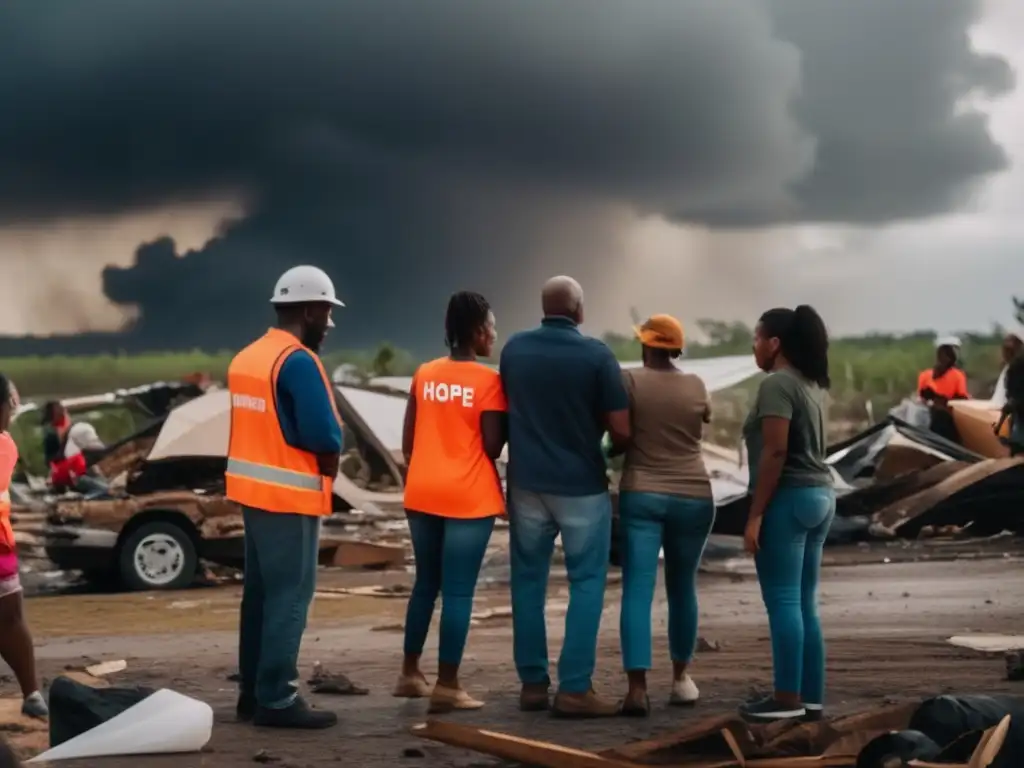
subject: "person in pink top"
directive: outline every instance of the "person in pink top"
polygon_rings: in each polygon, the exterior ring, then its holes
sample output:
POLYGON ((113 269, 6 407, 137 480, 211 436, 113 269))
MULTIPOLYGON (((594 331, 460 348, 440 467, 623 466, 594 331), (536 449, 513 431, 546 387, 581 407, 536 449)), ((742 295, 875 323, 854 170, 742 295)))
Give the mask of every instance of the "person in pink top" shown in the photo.
POLYGON ((35 663, 33 642, 24 616, 22 586, 20 580, 15 538, 11 523, 10 485, 18 458, 18 448, 8 431, 17 403, 17 391, 7 377, 0 373, 0 656, 11 668, 17 678, 24 697, 22 714, 43 719, 50 713, 40 692, 35 663))

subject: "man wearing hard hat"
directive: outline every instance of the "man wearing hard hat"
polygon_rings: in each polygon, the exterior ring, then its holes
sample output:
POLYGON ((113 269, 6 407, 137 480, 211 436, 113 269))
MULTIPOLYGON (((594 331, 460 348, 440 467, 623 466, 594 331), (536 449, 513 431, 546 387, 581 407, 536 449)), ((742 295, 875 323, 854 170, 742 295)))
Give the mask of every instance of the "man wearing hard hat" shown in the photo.
POLYGON ((321 518, 331 513, 333 482, 337 474, 342 442, 341 424, 331 382, 317 353, 332 323, 331 309, 345 305, 336 298, 334 285, 326 273, 314 266, 297 266, 285 272, 277 282, 271 302, 277 313, 277 325, 236 355, 227 371, 231 400, 231 423, 226 474, 226 497, 243 507, 245 563, 239 644, 240 695, 237 708, 238 719, 262 726, 311 729, 326 728, 338 722, 335 713, 311 709, 298 694, 297 658, 315 585, 321 518))

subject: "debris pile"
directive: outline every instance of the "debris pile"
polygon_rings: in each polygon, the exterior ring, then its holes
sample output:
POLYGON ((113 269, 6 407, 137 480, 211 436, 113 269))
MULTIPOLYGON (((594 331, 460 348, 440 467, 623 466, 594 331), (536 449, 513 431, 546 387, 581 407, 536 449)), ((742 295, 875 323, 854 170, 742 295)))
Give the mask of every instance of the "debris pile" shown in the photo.
MULTIPOLYGON (((185 566, 201 573, 200 559, 235 568, 242 564, 242 512, 222 496, 231 403, 225 389, 176 391, 150 406, 157 415, 141 430, 108 449, 93 465, 112 481, 112 499, 88 499, 75 495, 42 500, 38 487, 26 478, 12 513, 23 555, 45 555, 63 570, 115 571, 128 532, 155 519, 180 526, 179 548, 197 550, 185 566)), ((1024 533, 1024 509, 1017 501, 1024 492, 1024 459, 990 458, 911 423, 906 406, 869 429, 828 449, 828 458, 838 499, 836 516, 828 544, 934 538, 952 540, 1024 533)), ((335 513, 325 521, 321 565, 372 568, 403 567, 411 553, 401 500, 405 469, 401 443, 409 379, 385 378, 361 385, 343 376, 334 389, 344 423, 346 452, 334 485, 335 513)), ((748 472, 739 453, 708 443, 703 447, 717 509, 714 534, 741 537, 749 508, 748 472)), ((741 381, 756 370, 748 356, 704 361, 709 391, 741 381)), ((734 548, 712 546, 704 557, 741 555, 734 548)), ((609 470, 614 509, 617 505, 617 472, 609 470)), ((149 576, 130 573, 128 580, 141 586, 149 576)), ((504 475, 504 459, 499 459, 499 474, 504 475)), ((152 578, 146 588, 162 587, 152 578)))
POLYGON ((799 768, 804 765, 825 768, 885 768, 902 765, 918 765, 924 768, 942 765, 975 768, 1012 768, 1024 764, 1024 699, 1011 697, 941 696, 923 701, 879 708, 828 721, 810 723, 782 722, 752 727, 733 715, 705 717, 679 730, 655 738, 634 742, 597 753, 447 722, 432 720, 413 728, 414 735, 510 761, 547 768, 563 768, 568 765, 607 768, 654 765, 682 768, 799 768), (930 762, 908 762, 919 758, 930 762))

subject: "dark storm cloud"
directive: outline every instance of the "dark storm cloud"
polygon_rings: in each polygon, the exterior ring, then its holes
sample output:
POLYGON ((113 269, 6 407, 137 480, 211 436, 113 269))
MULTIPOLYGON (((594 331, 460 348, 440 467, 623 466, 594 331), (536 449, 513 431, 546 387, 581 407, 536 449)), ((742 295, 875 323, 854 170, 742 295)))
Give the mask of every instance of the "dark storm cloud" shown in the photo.
POLYGON ((489 291, 517 287, 566 265, 599 273, 602 254, 586 239, 559 264, 537 263, 553 232, 565 226, 565 212, 582 201, 611 202, 685 221, 728 227, 817 220, 874 222, 942 213, 961 203, 972 183, 1007 164, 979 115, 956 107, 971 92, 999 93, 1013 80, 1005 63, 974 54, 966 37, 980 3, 957 0, 822 2, 815 0, 247 0, 7 0, 0 16, 0 221, 121 210, 213 193, 240 193, 249 201, 247 214, 201 251, 178 257, 168 240, 140 248, 138 266, 105 274, 108 296, 143 309, 136 330, 157 344, 236 344, 264 312, 262 303, 277 272, 301 260, 319 263, 334 274, 366 336, 409 333, 402 312, 471 282, 489 291))

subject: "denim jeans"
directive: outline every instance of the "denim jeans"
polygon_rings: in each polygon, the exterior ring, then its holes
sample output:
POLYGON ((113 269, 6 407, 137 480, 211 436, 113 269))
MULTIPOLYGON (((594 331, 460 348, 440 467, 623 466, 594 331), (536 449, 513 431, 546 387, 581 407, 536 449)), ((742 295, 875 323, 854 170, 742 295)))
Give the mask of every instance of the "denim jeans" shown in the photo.
POLYGON ((699 563, 715 518, 714 500, 654 493, 623 491, 620 496, 619 505, 623 587, 620 621, 620 637, 624 670, 649 670, 652 665, 651 611, 659 566, 659 552, 663 547, 665 562, 665 584, 668 597, 668 631, 671 657, 674 662, 690 663, 696 646, 698 615, 696 580, 699 563))
POLYGON ((558 664, 559 690, 568 693, 584 693, 592 689, 591 679, 595 667, 597 642, 604 602, 610 545, 612 508, 608 493, 577 497, 559 496, 529 492, 511 487, 508 496, 511 543, 511 598, 513 611, 514 659, 522 684, 543 684, 549 682, 545 606, 551 560, 556 536, 561 534, 569 585, 569 603, 565 623, 565 637, 558 664))
POLYGON ((835 494, 831 487, 778 487, 769 504, 762 523, 760 547, 755 559, 763 599, 769 617, 774 673, 774 689, 780 692, 801 694, 804 704, 823 705, 825 681, 825 647, 818 613, 817 596, 823 545, 835 514, 835 494))
POLYGON ((444 664, 460 665, 469 630, 475 590, 480 569, 494 525, 494 517, 474 519, 455 519, 406 510, 415 559, 415 580, 408 604, 405 625, 404 654, 422 654, 439 592, 442 597, 439 649, 439 661, 444 664))
POLYGON ((285 708, 295 700, 298 690, 298 655, 315 587, 319 549, 320 517, 272 512, 245 507, 243 511, 245 560, 239 643, 239 663, 241 693, 255 696, 259 705, 271 709, 285 708))

